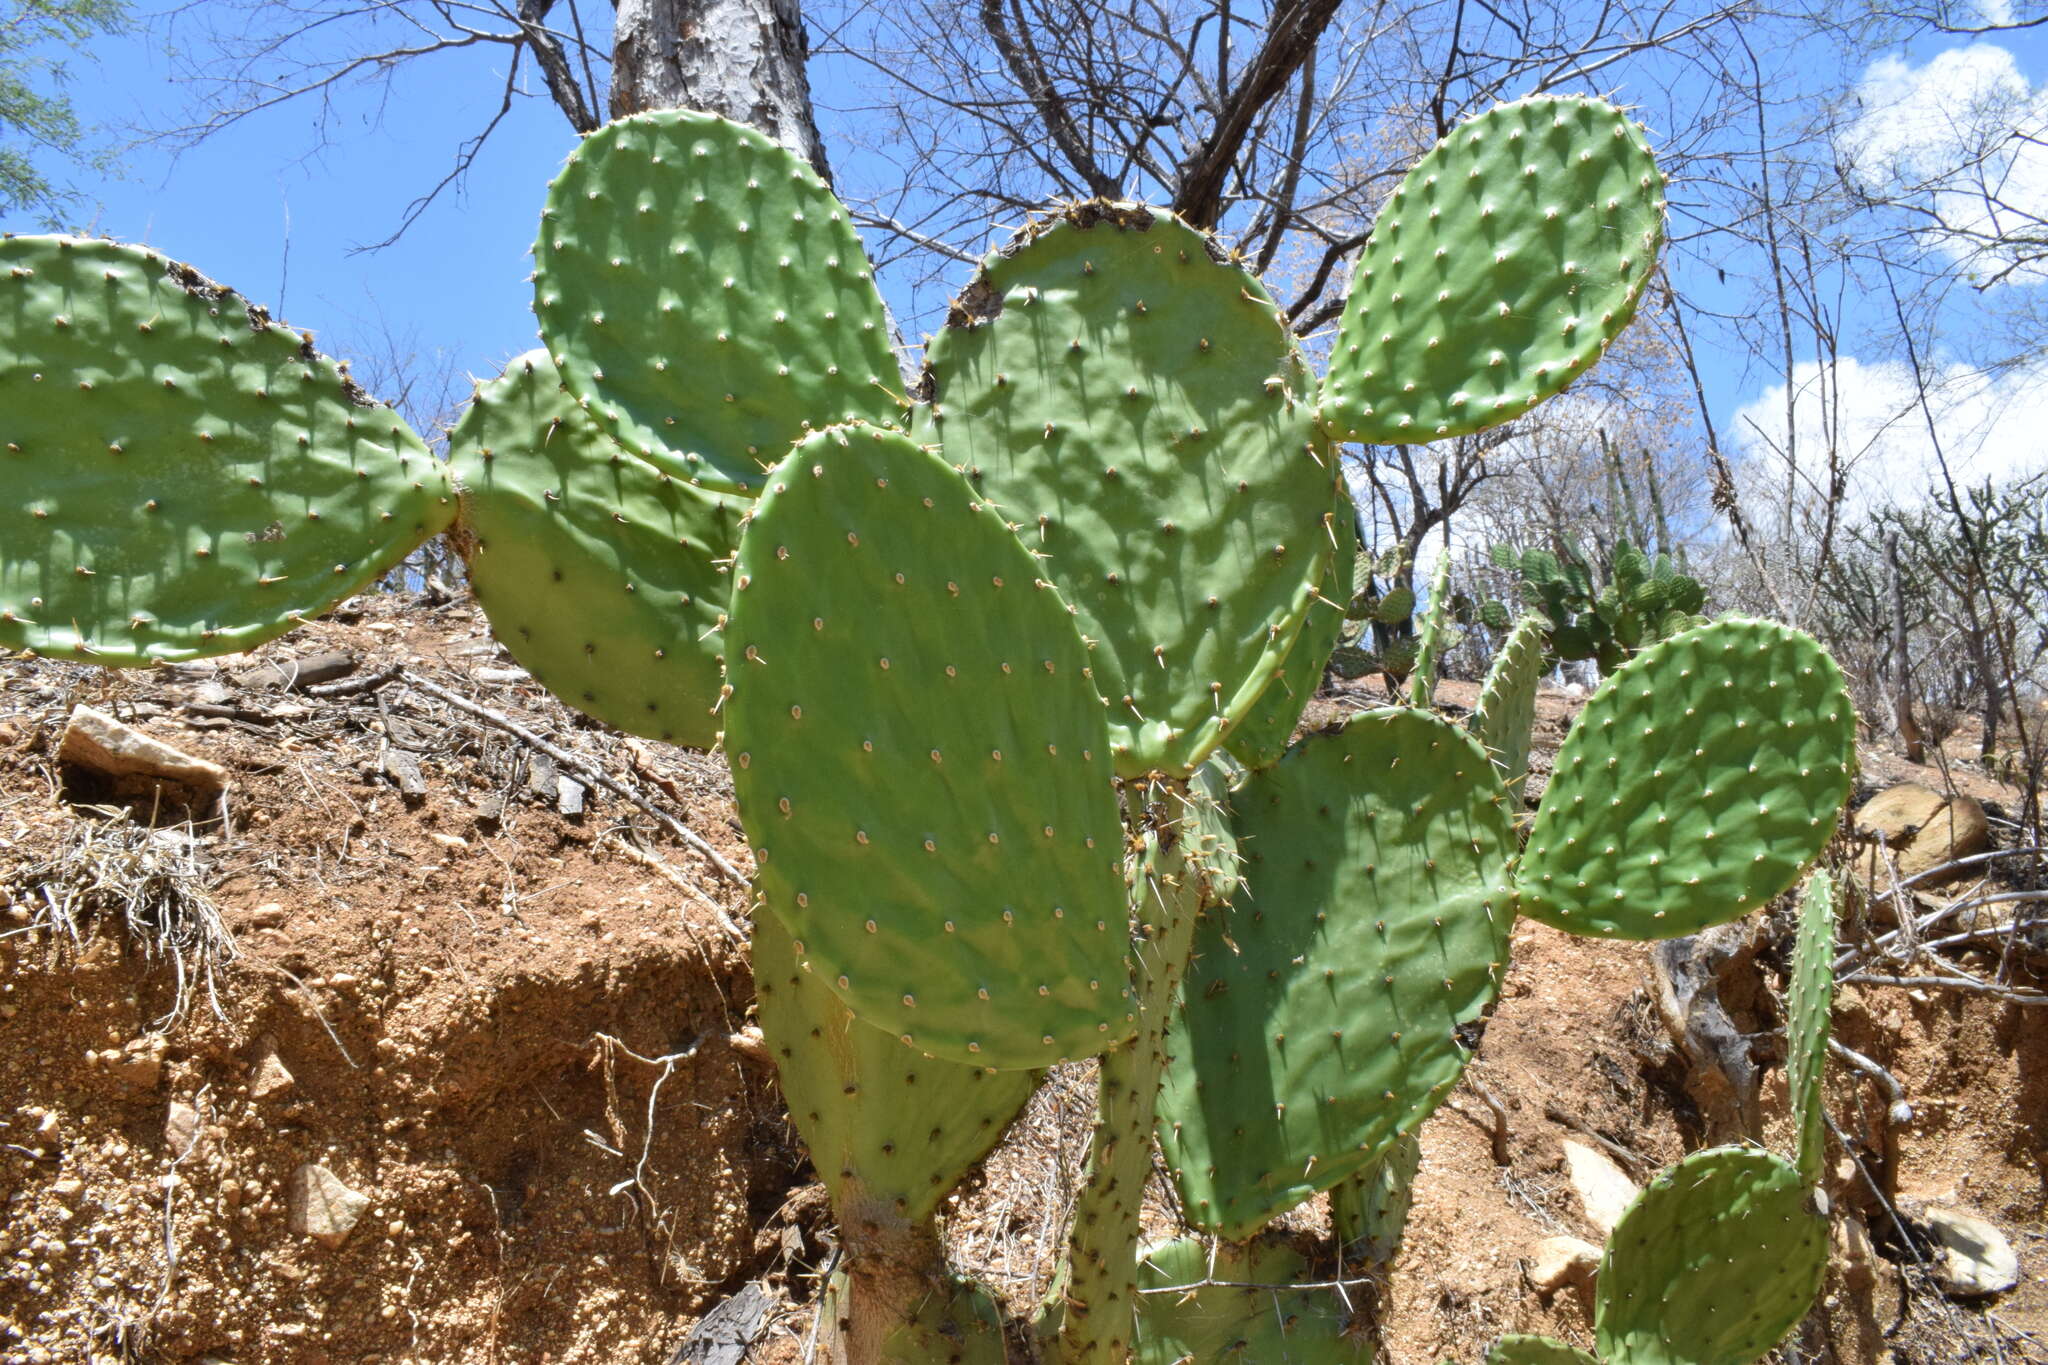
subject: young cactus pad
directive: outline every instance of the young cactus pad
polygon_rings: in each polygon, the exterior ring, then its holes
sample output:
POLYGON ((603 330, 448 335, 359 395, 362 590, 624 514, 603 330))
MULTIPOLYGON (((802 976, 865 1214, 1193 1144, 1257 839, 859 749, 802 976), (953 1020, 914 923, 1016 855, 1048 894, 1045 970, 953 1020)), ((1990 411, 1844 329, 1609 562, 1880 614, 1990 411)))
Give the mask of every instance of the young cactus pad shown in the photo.
POLYGON ((11 237, 0 242, 0 474, 10 495, 0 514, 0 646, 113 666, 140 666, 252 649, 369 585, 452 519, 456 504, 446 473, 393 410, 369 398, 303 336, 192 269, 144 248, 63 237, 11 237))
POLYGON ((1802 1177, 1812 1186, 1820 1183, 1825 1149, 1825 1115, 1822 1084, 1828 1049, 1834 988, 1833 964, 1837 894, 1833 879, 1823 870, 1816 870, 1807 880, 1800 897, 1797 912, 1797 930, 1787 995, 1787 1076, 1791 1110, 1799 1135, 1798 1164, 1802 1177))
POLYGON ((1371 1332, 1351 1330, 1351 1316, 1342 1299, 1329 1290, 1255 1287, 1292 1285, 1314 1278, 1302 1257, 1280 1241, 1225 1243, 1213 1248, 1204 1239, 1186 1238, 1150 1250, 1141 1261, 1139 1338, 1132 1365, 1210 1365, 1364 1365, 1376 1359, 1371 1332))
POLYGON ((1346 609, 1356 588, 1357 566, 1356 509, 1350 495, 1340 484, 1327 520, 1335 546, 1332 566, 1285 661, 1280 676, 1266 689, 1226 742, 1227 752, 1250 769, 1271 767, 1282 758, 1306 707, 1323 680, 1324 671, 1347 623, 1346 609))
POLYGON ((1003 1068, 1031 1068, 1099 1052, 1131 1036, 1122 842, 1101 703, 1083 673, 1089 659, 1061 597, 1001 518, 947 463, 901 434, 854 425, 808 436, 775 470, 741 538, 726 644, 730 682, 726 739, 741 816, 758 864, 756 887, 792 931, 798 956, 866 1021, 940 1058, 1003 1068))
POLYGON ((1134 206, 1091 203, 1028 230, 1016 245, 990 255, 929 350, 930 423, 946 454, 1007 517, 1076 610, 1108 717, 1119 774, 1188 773, 1222 742, 1280 670, 1334 550, 1324 519, 1331 508, 1336 460, 1320 444, 1305 395, 1311 382, 1278 309, 1260 284, 1178 219, 1134 206))
POLYGON ((511 361, 504 376, 481 386, 450 436, 450 459, 462 480, 463 547, 472 586, 500 641, 534 677, 570 706, 632 733, 708 749, 717 737, 716 705, 723 682, 720 627, 727 601, 727 566, 749 501, 689 485, 632 456, 610 441, 560 384, 556 368, 542 350, 511 361))
POLYGON ((1486 1355, 1486 1365, 1600 1365, 1595 1357, 1583 1351, 1552 1339, 1533 1335, 1506 1335, 1495 1341, 1486 1355))
POLYGON ((551 186, 536 247, 535 308, 546 343, 569 386, 623 445, 666 471, 723 491, 750 493, 805 429, 856 418, 894 422, 900 381, 871 269, 846 212, 810 166, 753 129, 708 114, 669 110, 616 120, 586 138, 551 186))
POLYGON ((1725 1147, 1697 1152, 1662 1172, 1631 1204, 1610 1236, 1598 1274, 1594 1331, 1599 1358, 1615 1365, 1749 1365, 1763 1356, 1805 1315, 1820 1287, 1828 1252, 1827 1221, 1812 1208, 1812 1193, 1795 1168, 1767 1152, 1725 1147))
POLYGON ((1486 678, 1469 728, 1486 748, 1518 808, 1524 799, 1538 688, 1547 667, 1541 618, 1532 614, 1523 616, 1502 644, 1486 678))
POLYGON ((1342 438, 1382 445, 1426 441, 1475 432, 1521 415, 1583 374, 1631 319, 1654 266, 1663 231, 1665 182, 1638 129, 1616 108, 1597 99, 1538 97, 1503 105, 1461 124, 1416 165, 1382 208, 1357 263, 1323 391, 1321 415, 1342 438))
POLYGON ((1024 1071, 996 1071, 926 1057, 854 1016, 834 994, 797 965, 788 931, 774 914, 761 914, 753 921, 752 958, 759 1020, 789 1111, 832 1198, 836 1219, 858 1245, 869 1223, 911 1224, 929 1219, 967 1171, 991 1150, 1037 1084, 1037 1075, 1024 1071))
POLYGON ((1336 734, 1305 739, 1276 767, 1253 775, 1232 797, 1247 886, 1227 912, 1211 911, 1199 926, 1160 1105, 1159 1138, 1191 1224, 1228 1238, 1242 1237, 1309 1197, 1364 1169, 1433 1110, 1461 1074, 1469 1053, 1456 1034, 1495 997, 1512 919, 1512 898, 1501 886, 1514 838, 1491 761, 1464 731, 1424 712, 1395 709, 1360 714, 1336 734))
POLYGON ((1635 939, 1682 936, 1748 913, 1789 887, 1830 838, 1851 780, 1856 719, 1839 668, 1810 636, 1773 622, 1728 619, 1653 645, 1610 676, 1590 700, 1558 753, 1516 876, 1520 912, 1572 933, 1635 939))

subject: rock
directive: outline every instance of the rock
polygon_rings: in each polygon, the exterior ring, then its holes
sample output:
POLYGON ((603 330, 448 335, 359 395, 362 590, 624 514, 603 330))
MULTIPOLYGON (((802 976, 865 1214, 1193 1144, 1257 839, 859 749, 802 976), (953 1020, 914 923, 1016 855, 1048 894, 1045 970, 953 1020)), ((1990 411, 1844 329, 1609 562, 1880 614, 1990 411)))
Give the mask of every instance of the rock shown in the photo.
POLYGON ((1607 1156, 1594 1148, 1567 1138, 1563 1142, 1569 1178, 1580 1199, 1588 1218, 1603 1235, 1609 1235, 1638 1193, 1638 1188, 1626 1173, 1607 1156))
POLYGON ((160 1082, 165 1047, 162 1039, 152 1037, 132 1040, 119 1052, 106 1058, 114 1078, 136 1089, 152 1089, 160 1082))
POLYGON ((429 838, 446 850, 455 851, 467 849, 469 845, 466 839, 457 835, 440 832, 430 832, 429 838))
POLYGON ((1590 1285, 1598 1270, 1602 1249, 1578 1237, 1561 1235, 1543 1238, 1532 1244, 1525 1255, 1525 1262, 1530 1283, 1542 1294, 1548 1297, 1566 1286, 1583 1287, 1590 1285))
POLYGON ((258 1100, 270 1100, 290 1092, 295 1087, 295 1079, 281 1061, 273 1041, 265 1039, 251 1075, 249 1090, 252 1097, 258 1100))
MULTIPOLYGON (((1946 796, 1918 783, 1900 783, 1875 796, 1856 813, 1852 826, 1856 837, 1888 848, 1902 878, 1909 878, 1988 849, 1991 832, 1982 806, 1969 796, 1946 796)), ((1885 883, 1884 860, 1878 848, 1869 849, 1864 869, 1873 886, 1885 883)), ((1935 877, 1930 882, 1945 881, 1949 877, 1935 877)))
POLYGON ((82 767, 111 778, 137 777, 173 782, 202 791, 217 792, 226 785, 229 771, 220 765, 189 754, 153 738, 95 709, 81 705, 73 709, 60 743, 59 761, 82 767))
POLYGON ((290 1177, 287 1204, 288 1226, 292 1232, 315 1239, 331 1249, 340 1248, 371 1203, 368 1197, 350 1188, 322 1164, 308 1163, 297 1168, 290 1177))
POLYGON ((249 913, 248 922, 252 928, 275 928, 283 923, 286 913, 284 905, 277 902, 269 902, 257 906, 249 913))
POLYGON ((165 1145, 174 1159, 183 1156, 194 1147, 203 1135, 199 1114, 194 1107, 181 1101, 172 1101, 168 1107, 164 1129, 165 1145))
POLYGON ((1943 1206, 1927 1206, 1917 1211, 1917 1217, 1934 1241, 1936 1279, 1950 1292, 1968 1297, 2003 1293, 2019 1284, 2020 1274, 2017 1256, 2009 1240, 1990 1222, 1974 1214, 1943 1206))
POLYGON ((1875 1284, 1877 1270, 1876 1253, 1863 1217, 1850 1210, 1834 1222, 1832 1231, 1835 1257, 1840 1264, 1844 1285, 1853 1293, 1866 1292, 1875 1284))

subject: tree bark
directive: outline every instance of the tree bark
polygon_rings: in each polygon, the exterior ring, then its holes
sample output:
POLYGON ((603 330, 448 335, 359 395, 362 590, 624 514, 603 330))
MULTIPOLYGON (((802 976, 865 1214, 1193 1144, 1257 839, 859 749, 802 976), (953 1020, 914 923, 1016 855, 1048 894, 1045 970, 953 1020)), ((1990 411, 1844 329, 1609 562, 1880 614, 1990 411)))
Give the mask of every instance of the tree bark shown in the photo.
POLYGON ((1885 546, 1889 567, 1893 618, 1895 685, 1894 709, 1897 728, 1905 747, 1905 756, 1908 762, 1920 764, 1925 762, 1924 739, 1913 712, 1909 628, 1904 592, 1897 534, 1891 533, 1886 536, 1885 546))
POLYGON ((610 114, 615 118, 652 109, 685 108, 704 110, 759 129, 807 161, 830 183, 830 167, 814 121, 806 68, 808 45, 802 22, 800 0, 617 0, 610 114))

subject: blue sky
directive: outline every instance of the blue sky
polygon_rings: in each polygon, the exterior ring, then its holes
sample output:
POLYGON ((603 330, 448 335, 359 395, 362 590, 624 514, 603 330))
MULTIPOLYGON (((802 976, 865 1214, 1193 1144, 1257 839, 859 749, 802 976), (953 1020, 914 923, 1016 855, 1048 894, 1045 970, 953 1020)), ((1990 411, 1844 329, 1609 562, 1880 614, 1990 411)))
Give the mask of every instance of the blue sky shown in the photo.
MULTIPOLYGON (((423 350, 445 352, 461 370, 487 377, 507 357, 536 344, 528 303, 528 247, 550 176, 576 138, 545 97, 518 100, 469 175, 420 218, 397 244, 377 251, 356 251, 395 230, 411 202, 446 174, 458 140, 483 124, 496 108, 504 74, 493 50, 444 53, 399 71, 387 99, 344 95, 331 142, 317 149, 314 110, 290 105, 253 117, 176 156, 148 147, 129 153, 125 178, 76 186, 98 209, 92 223, 98 232, 159 247, 269 305, 320 336, 322 347, 339 355, 362 354, 384 330, 423 350)), ((95 44, 95 58, 73 60, 71 93, 84 117, 112 129, 168 121, 188 103, 157 38, 140 32, 95 44)), ((1745 373, 1730 355, 1703 354, 1718 421, 1737 430, 1743 404, 1773 408, 1769 377, 1745 373)), ((1935 64, 1970 45, 1960 38, 1901 55, 1884 91, 1889 100, 1914 92, 1937 103, 1955 72, 1935 64)), ((2016 33, 1998 38, 2014 78, 2032 91, 2048 69, 2043 40, 2016 33)), ((831 69, 813 66, 823 109, 862 103, 831 69)), ((820 117, 840 175, 858 179, 862 170, 826 112, 820 117)), ((2041 418, 2031 416, 2007 429, 2030 442, 2041 418)), ((1882 375, 1873 368, 1861 377, 1883 390, 1882 375)), ((1994 393, 1976 397, 1987 413, 1994 393)))

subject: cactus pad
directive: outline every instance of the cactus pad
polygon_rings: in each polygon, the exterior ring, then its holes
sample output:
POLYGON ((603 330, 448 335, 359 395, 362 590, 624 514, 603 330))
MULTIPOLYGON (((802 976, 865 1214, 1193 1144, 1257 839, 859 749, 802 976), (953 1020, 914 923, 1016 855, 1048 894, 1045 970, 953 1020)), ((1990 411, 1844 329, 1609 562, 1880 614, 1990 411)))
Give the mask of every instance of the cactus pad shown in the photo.
POLYGON ((1276 767, 1254 775, 1232 796, 1248 885, 1227 912, 1210 912, 1199 926, 1160 1105, 1160 1141, 1192 1224, 1225 1237, 1241 1237, 1303 1200, 1365 1169, 1431 1112, 1459 1077, 1469 1054, 1456 1033, 1494 997, 1507 948, 1513 902, 1501 885, 1513 835, 1490 760, 1465 732, 1429 714, 1398 708, 1360 714, 1336 734, 1305 739, 1276 767))
POLYGON ((1341 1361, 1362 1365, 1375 1359, 1371 1331, 1354 1328, 1344 1302, 1334 1290, 1293 1288, 1297 1282, 1313 1278, 1301 1256, 1277 1240, 1217 1245, 1212 1268, 1210 1247, 1199 1239, 1185 1238, 1151 1250, 1140 1264, 1140 1336, 1133 1365, 1181 1365, 1186 1362, 1256 1365, 1324 1365, 1341 1361), (1180 1285, 1201 1287, 1173 1293, 1180 1285))
POLYGON ((855 418, 896 421, 899 380, 870 266, 845 210, 809 165, 758 132, 708 114, 668 109, 619 119, 586 138, 551 186, 536 247, 535 308, 547 346, 569 386, 623 445, 664 470, 721 491, 752 492, 803 430, 855 418))
POLYGON ((1036 1086, 1033 1072, 995 1071, 929 1058, 857 1019, 836 996, 797 965, 788 931, 773 913, 761 913, 754 920, 753 965, 759 1021, 793 1122, 803 1136, 843 1227, 865 1218, 919 1222, 931 1217, 961 1178, 993 1147, 1036 1086))
POLYGON ((1253 770, 1273 766, 1284 754, 1307 705, 1321 683, 1332 653, 1339 643, 1347 620, 1346 611, 1355 590, 1358 562, 1355 504, 1341 484, 1328 522, 1335 545, 1330 575, 1325 579, 1277 679, 1259 697, 1241 725, 1234 729, 1226 746, 1231 755, 1253 770))
POLYGON ((1496 1340, 1487 1353, 1486 1365, 1599 1365, 1598 1361, 1586 1352, 1549 1338, 1530 1335, 1507 1335, 1496 1340))
POLYGON ((63 237, 11 237, 0 246, 0 478, 10 495, 0 514, 0 647, 114 666, 140 666, 252 649, 367 586, 452 520, 456 503, 446 473, 397 414, 361 393, 341 367, 243 297, 146 248, 63 237))
POLYGON ((1420 1167, 1420 1140, 1412 1129, 1394 1142, 1376 1162, 1330 1189, 1330 1216, 1336 1239, 1351 1264, 1391 1265, 1400 1248, 1413 1201, 1413 1184, 1420 1167))
POLYGON ((757 887, 791 930, 801 959, 866 1021, 940 1058, 1003 1068, 1032 1068, 1110 1048, 1132 1034, 1121 838, 1101 704, 1083 673, 1087 657, 1064 602, 1002 520, 946 463, 900 434, 855 425, 807 437, 774 472, 741 538, 726 645, 730 686, 726 743, 742 818, 758 863, 757 887))
POLYGON ((1798 903, 1796 937, 1787 992, 1787 1073, 1791 1112, 1799 1135, 1798 1166, 1808 1185, 1818 1185, 1822 1176, 1825 1148, 1824 1070, 1828 1051, 1834 983, 1833 965, 1837 895, 1834 883, 1826 872, 1818 869, 1807 880, 1798 903))
MULTIPOLYGON (((921 1298, 913 1315, 893 1326, 877 1349, 874 1365, 1006 1365, 1002 1311, 984 1288, 966 1280, 951 1279, 921 1298)), ((818 1314, 826 1321, 846 1317, 854 1290, 846 1270, 835 1271, 820 1299, 818 1314)))
POLYGON ((1489 670, 1477 706, 1470 720, 1470 729, 1489 752, 1518 809, 1524 798, 1538 687, 1547 665, 1541 618, 1525 614, 1504 641, 1489 670))
POLYGON ((1118 773, 1188 772, 1227 737, 1279 673, 1333 552, 1324 521, 1336 475, 1302 397, 1310 381, 1277 307, 1256 280, 1216 254, 1210 240, 1167 214, 1094 202, 1027 230, 1016 246, 991 254, 929 349, 930 423, 950 461, 1013 523, 1075 609, 1107 711, 1118 773))
POLYGON ((1851 779, 1856 718, 1838 667, 1809 636, 1774 622, 1727 620, 1683 633, 1648 648, 1609 677, 1590 700, 1559 751, 1516 878, 1520 912, 1572 933, 1635 939, 1681 936, 1745 914, 1788 888, 1831 836, 1851 779))
POLYGON ((1795 1168, 1769 1153, 1741 1148, 1714 1148, 1695 1153, 1659 1174, 1628 1208, 1610 1236, 1598 1275, 1594 1333, 1601 1358, 1630 1365, 1748 1365, 1769 1351, 1805 1315, 1821 1285, 1828 1254, 1827 1221, 1810 1207, 1811 1194, 1795 1168))
POLYGON ((501 378, 482 385, 450 436, 450 457, 463 482, 464 547, 472 586, 502 644, 563 702, 623 730, 702 748, 712 747, 719 729, 713 711, 722 687, 720 626, 726 606, 729 562, 747 501, 686 484, 623 451, 609 440, 561 386, 553 363, 540 350, 515 359, 501 378))
POLYGON ((1662 242, 1666 185, 1637 127, 1612 106, 1595 99, 1536 97, 1497 107, 1458 126, 1414 167, 1381 210, 1358 261, 1323 391, 1322 417, 1345 439, 1381 444, 1413 443, 1475 432, 1521 415, 1583 374, 1632 318, 1662 242))

